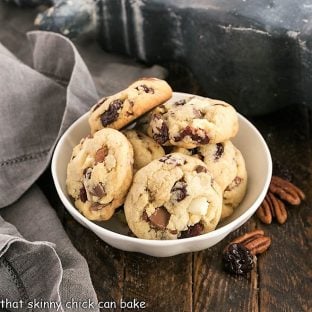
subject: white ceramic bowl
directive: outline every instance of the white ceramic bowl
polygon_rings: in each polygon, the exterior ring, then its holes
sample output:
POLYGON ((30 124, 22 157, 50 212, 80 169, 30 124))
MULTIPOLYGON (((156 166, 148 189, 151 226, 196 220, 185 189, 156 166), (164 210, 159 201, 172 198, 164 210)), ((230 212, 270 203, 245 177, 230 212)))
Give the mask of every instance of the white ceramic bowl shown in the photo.
MULTIPOLYGON (((127 236, 128 228, 120 222, 115 215, 111 220, 102 222, 93 222, 87 219, 75 208, 66 192, 66 173, 67 165, 70 159, 73 147, 79 143, 80 139, 89 133, 88 118, 88 112, 71 125, 60 139, 55 149, 52 161, 52 173, 57 192, 66 208, 75 220, 93 232, 105 242, 121 250, 138 252, 158 257, 166 257, 188 252, 192 252, 202 250, 210 247, 216 244, 231 232, 238 228, 252 216, 264 198, 268 188, 272 172, 272 163, 269 150, 263 138, 256 128, 245 118, 239 114, 239 123, 240 127, 238 135, 233 139, 233 143, 239 148, 245 158, 248 175, 248 185, 247 192, 242 202, 232 215, 218 225, 217 229, 209 233, 195 237, 176 240, 146 240, 127 236)), ((177 100, 190 95, 181 93, 174 93, 174 96, 177 100)))

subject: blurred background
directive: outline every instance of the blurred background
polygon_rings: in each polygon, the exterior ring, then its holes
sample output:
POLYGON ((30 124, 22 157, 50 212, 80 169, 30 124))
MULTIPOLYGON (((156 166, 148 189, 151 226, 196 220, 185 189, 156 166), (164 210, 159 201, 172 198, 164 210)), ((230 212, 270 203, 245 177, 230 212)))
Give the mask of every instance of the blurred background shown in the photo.
POLYGON ((9 41, 7 31, 10 26, 16 30, 16 36, 20 36, 28 30, 37 29, 58 32, 74 40, 89 40, 88 45, 94 40, 106 51, 127 56, 148 66, 158 64, 169 69, 169 73, 175 75, 173 86, 176 91, 180 91, 180 83, 175 83, 177 79, 188 85, 187 91, 225 100, 232 104, 242 113, 249 116, 261 115, 272 112, 289 105, 312 107, 312 90, 310 86, 312 81, 311 30, 312 3, 308 1, 272 0, 260 1, 234 0, 230 1, 218 0, 175 1, 170 0, 7 0, 1 3, 1 34, 9 41), (23 9, 12 9, 17 6, 23 9))

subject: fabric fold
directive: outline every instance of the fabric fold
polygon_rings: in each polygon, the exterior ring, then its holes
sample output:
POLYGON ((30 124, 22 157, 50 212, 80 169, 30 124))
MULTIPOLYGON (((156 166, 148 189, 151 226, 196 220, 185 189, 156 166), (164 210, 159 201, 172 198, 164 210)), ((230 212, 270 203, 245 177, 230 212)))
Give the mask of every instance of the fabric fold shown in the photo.
MULTIPOLYGON (((145 68, 134 63, 128 64, 128 60, 109 55, 99 49, 92 52, 89 61, 94 70, 91 75, 77 49, 70 40, 54 33, 34 31, 27 34, 27 38, 22 34, 17 35, 18 41, 25 38, 25 42, 20 42, 21 51, 16 54, 24 55, 28 65, 15 57, 15 51, 9 51, 5 46, 0 44, 0 198, 0 311, 86 311, 86 303, 90 312, 100 311, 97 307, 97 297, 92 284, 87 263, 71 243, 54 210, 36 184, 38 177, 48 168, 56 142, 70 124, 88 110, 99 98, 95 85, 100 88, 99 95, 108 95, 125 87, 131 82, 139 77, 152 75, 163 79, 166 71, 160 67, 145 68), (96 66, 99 58, 106 66, 96 66), (28 51, 32 51, 32 61, 29 61, 28 51), (1 305, 3 299, 12 305, 1 305), (77 303, 74 309, 69 303, 77 303), (12 307, 19 302, 24 305, 12 307)), ((0 38, 10 38, 10 45, 17 47, 19 43, 6 34, 0 38)), ((87 49, 83 46, 84 56, 88 56, 87 49)), ((0 36, 4 32, 0 28, 0 36)))
MULTIPOLYGON (((96 307, 97 300, 89 274, 88 266, 85 260, 72 245, 55 213, 38 187, 34 185, 18 202, 1 210, 0 214, 7 222, 0 218, 0 260, 4 259, 7 267, 11 266, 15 270, 20 282, 27 291, 25 306, 39 300, 43 302, 61 302, 64 311, 72 311, 66 308, 72 300, 76 302, 94 302, 94 308, 87 311, 99 311, 96 307)), ((18 284, 12 284, 7 298, 17 301, 16 292, 20 301, 23 294, 18 284), (15 294, 13 298, 11 293, 15 294)), ((0 270, 0 281, 4 280, 7 270, 0 270)), ((4 290, 0 287, 1 296, 4 290)), ((78 308, 73 311, 84 311, 78 308)))
MULTIPOLYGON (((52 33, 32 32, 28 34, 32 47, 34 68, 25 65, 3 46, 0 45, 0 100, 1 104, 0 125, 0 164, 0 209, 0 214, 4 219, 0 218, 0 297, 12 303, 22 302, 17 311, 66 311, 66 305, 70 300, 83 301, 91 300, 95 305, 94 311, 98 311, 96 304, 97 300, 89 274, 87 263, 72 245, 54 211, 36 185, 32 186, 49 164, 53 149, 59 137, 70 124, 95 103, 98 97, 91 75, 73 44, 67 39, 52 33)), ((83 311, 78 308, 74 311, 83 311)))
POLYGON ((53 149, 58 138, 71 123, 89 109, 96 101, 98 97, 91 75, 73 44, 67 39, 57 34, 36 31, 28 33, 29 39, 33 47, 33 59, 34 69, 14 59, 9 52, 4 52, 5 48, 1 46, 0 75, 0 89, 1 109, 2 113, 0 117, 0 143, 6 143, 6 148, 0 150, 0 208, 9 205, 15 201, 31 186, 47 167, 51 158, 53 149))
POLYGON ((54 244, 42 241, 38 242, 31 242, 22 238, 14 226, 6 222, 0 216, 0 291, 1 297, 6 299, 8 303, 1 308, 13 308, 9 305, 18 304, 18 311, 29 311, 29 307, 40 297, 42 301, 49 302, 55 302, 56 309, 52 309, 48 311, 64 311, 62 308, 59 290, 61 284, 63 272, 61 262, 54 248, 54 244), (44 282, 38 283, 38 276, 45 276, 44 282), (32 265, 36 262, 36 266, 32 265))

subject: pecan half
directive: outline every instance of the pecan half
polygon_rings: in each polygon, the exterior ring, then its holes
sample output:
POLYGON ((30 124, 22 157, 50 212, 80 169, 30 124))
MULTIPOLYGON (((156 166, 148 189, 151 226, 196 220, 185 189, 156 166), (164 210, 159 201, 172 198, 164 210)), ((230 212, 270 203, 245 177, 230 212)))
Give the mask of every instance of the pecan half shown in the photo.
POLYGON ((268 249, 271 244, 271 238, 264 235, 264 231, 262 230, 254 230, 234 239, 230 244, 236 243, 237 244, 241 244, 243 245, 254 255, 260 254, 264 252, 268 249))
POLYGON ((269 190, 264 200, 258 209, 256 214, 261 221, 266 224, 270 224, 275 217, 279 225, 285 223, 287 219, 287 213, 284 202, 293 205, 299 205, 305 198, 304 192, 292 183, 287 180, 281 178, 273 175, 270 183, 269 190))
POLYGON ((287 218, 287 212, 284 203, 279 199, 271 192, 269 191, 266 196, 264 200, 258 209, 256 213, 257 217, 264 223, 267 224, 271 224, 273 218, 277 218, 276 219, 279 224, 283 224, 286 222, 287 218))
POLYGON ((302 190, 301 190, 296 186, 292 183, 287 180, 281 178, 276 176, 272 176, 272 178, 269 189, 273 193, 277 195, 283 200, 288 203, 292 205, 298 205, 302 202, 301 201, 305 199, 305 195, 302 190))

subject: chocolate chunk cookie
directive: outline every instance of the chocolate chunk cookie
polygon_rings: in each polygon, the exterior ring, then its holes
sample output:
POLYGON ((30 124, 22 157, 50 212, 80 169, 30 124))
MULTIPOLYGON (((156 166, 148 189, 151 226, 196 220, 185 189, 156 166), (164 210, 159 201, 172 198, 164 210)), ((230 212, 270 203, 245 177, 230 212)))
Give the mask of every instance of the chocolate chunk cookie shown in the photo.
POLYGON ((163 80, 152 78, 142 78, 132 84, 126 89, 114 95, 102 99, 92 107, 89 119, 89 124, 91 129, 91 133, 94 133, 99 130, 106 127, 117 129, 120 129, 153 108, 169 99, 172 95, 172 91, 169 85, 163 80))
POLYGON ((66 182, 68 194, 73 198, 75 205, 84 216, 91 220, 107 220, 111 218, 116 208, 123 204, 127 192, 132 181, 133 173, 133 148, 125 136, 120 132, 116 130, 107 128, 96 132, 94 136, 90 136, 82 140, 73 150, 72 156, 67 168, 67 177, 66 182))
POLYGON ((233 213, 235 208, 240 204, 244 197, 247 189, 247 182, 248 178, 244 159, 240 151, 235 147, 235 156, 236 168, 237 168, 235 177, 231 183, 225 188, 223 195, 223 203, 221 219, 225 218, 229 216, 233 213))
POLYGON ((186 148, 192 148, 210 143, 220 143, 233 137, 237 134, 239 126, 237 113, 231 105, 222 101, 195 96, 176 101, 172 100, 158 107, 154 110, 148 130, 148 134, 157 142, 162 145, 173 145, 186 148))
POLYGON ((205 164, 201 160, 185 155, 178 153, 174 153, 166 155, 159 159, 153 161, 141 169, 135 174, 133 182, 126 199, 124 207, 126 218, 131 231, 139 238, 152 239, 169 239, 184 238, 202 234, 214 230, 218 223, 221 215, 222 205, 222 192, 219 186, 213 179, 205 164))
POLYGON ((125 130, 123 132, 131 144, 133 148, 134 152, 134 170, 135 172, 141 168, 145 166, 153 160, 161 157, 165 155, 164 149, 157 143, 152 139, 143 133, 136 130, 125 130))
POLYGON ((227 141, 219 143, 213 144, 209 144, 192 149, 187 149, 179 147, 173 147, 173 152, 178 152, 198 158, 202 160, 206 165, 208 169, 212 174, 214 178, 221 188, 224 191, 227 186, 233 181, 237 174, 236 149, 229 139, 227 141))
POLYGON ((187 149, 179 147, 173 147, 173 152, 179 152, 202 160, 206 165, 215 180, 219 185, 223 192, 223 205, 221 217, 222 219, 231 215, 236 207, 240 204, 246 192, 247 184, 247 173, 244 159, 240 151, 228 140, 224 142, 215 144, 210 144, 192 149, 187 149))

